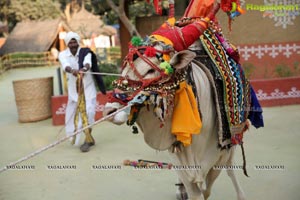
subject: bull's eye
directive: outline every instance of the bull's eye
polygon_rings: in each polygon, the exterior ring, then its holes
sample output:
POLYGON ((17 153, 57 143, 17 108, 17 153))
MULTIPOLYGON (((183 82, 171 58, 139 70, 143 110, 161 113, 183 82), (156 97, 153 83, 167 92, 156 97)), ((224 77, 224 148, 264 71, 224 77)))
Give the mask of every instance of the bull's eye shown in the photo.
POLYGON ((149 69, 146 74, 150 74, 155 73, 155 70, 153 69, 149 69))

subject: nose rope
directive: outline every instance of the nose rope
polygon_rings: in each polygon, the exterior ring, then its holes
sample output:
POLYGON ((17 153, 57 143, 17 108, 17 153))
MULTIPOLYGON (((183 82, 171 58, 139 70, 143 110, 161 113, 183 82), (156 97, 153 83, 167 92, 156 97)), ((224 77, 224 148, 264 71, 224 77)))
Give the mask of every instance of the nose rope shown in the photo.
MULTIPOLYGON (((123 63, 123 67, 122 68, 124 69, 127 63, 128 63, 131 68, 136 76, 138 77, 141 82, 143 82, 143 76, 139 73, 137 69, 134 65, 133 58, 134 54, 135 54, 144 61, 153 69, 159 72, 162 77, 164 74, 162 69, 161 69, 157 66, 151 61, 146 57, 142 55, 139 51, 139 50, 147 48, 148 47, 143 46, 142 47, 136 48, 132 48, 129 53, 126 57, 125 60, 126 62, 123 63)), ((163 51, 155 50, 160 53, 164 53, 163 51)))
POLYGON ((119 76, 119 77, 123 75, 119 74, 111 73, 97 72, 92 72, 88 71, 86 72, 82 72, 80 73, 89 74, 99 75, 110 76, 119 76))

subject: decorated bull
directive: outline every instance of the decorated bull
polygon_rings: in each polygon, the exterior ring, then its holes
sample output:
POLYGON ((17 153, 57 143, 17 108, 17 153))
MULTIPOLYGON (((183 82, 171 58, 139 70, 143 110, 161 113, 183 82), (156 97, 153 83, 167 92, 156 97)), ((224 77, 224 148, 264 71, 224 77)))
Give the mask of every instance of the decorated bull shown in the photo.
MULTIPOLYGON (((143 40, 135 37, 131 41, 129 51, 123 62, 121 78, 113 82, 116 89, 111 98, 111 102, 106 104, 104 114, 112 113, 124 106, 130 105, 130 109, 117 113, 110 119, 113 123, 120 124, 127 122, 128 125, 133 127, 133 132, 137 131, 136 123, 143 133, 145 141, 150 147, 160 151, 168 150, 172 159, 172 164, 176 166, 194 166, 195 170, 176 170, 180 181, 177 195, 177 199, 208 199, 213 183, 221 172, 215 166, 232 166, 236 144, 242 146, 243 133, 249 128, 250 122, 257 128, 263 126, 263 122, 260 107, 254 92, 244 74, 239 62, 239 56, 237 50, 225 40, 218 25, 215 23, 214 16, 220 5, 210 0, 204 1, 191 1, 183 19, 176 24, 173 16, 157 30, 143 40), (193 11, 193 4, 198 6, 197 11, 193 11), (200 16, 207 17, 190 17, 196 13, 200 16)), ((232 169, 227 171, 236 191, 238 200, 244 200, 245 196, 232 169)), ((244 173, 247 174, 244 161, 244 173)))

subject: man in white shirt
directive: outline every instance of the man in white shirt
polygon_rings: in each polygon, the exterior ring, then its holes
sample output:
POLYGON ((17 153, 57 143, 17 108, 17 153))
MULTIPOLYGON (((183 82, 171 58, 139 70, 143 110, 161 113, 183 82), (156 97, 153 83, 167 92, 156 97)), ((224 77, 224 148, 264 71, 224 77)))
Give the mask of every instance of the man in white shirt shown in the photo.
MULTIPOLYGON (((79 63, 78 63, 80 47, 80 36, 76 33, 72 32, 68 32, 64 40, 68 48, 59 54, 59 60, 61 64, 62 68, 66 73, 67 77, 68 91, 68 100, 65 117, 66 133, 68 135, 75 133, 73 132, 83 127, 82 126, 84 118, 80 112, 78 121, 76 122, 77 118, 75 118, 76 112, 78 115, 78 98, 77 85, 78 73, 82 76, 83 89, 84 93, 86 107, 85 108, 87 116, 88 123, 90 124, 94 123, 95 112, 96 106, 96 95, 97 93, 94 81, 92 75, 88 73, 83 73, 91 70, 92 64, 92 54, 88 53, 83 60, 82 68, 79 68, 79 63), (74 126, 77 125, 77 127, 74 126)), ((85 142, 80 148, 82 152, 88 152, 91 146, 95 145, 95 141, 91 134, 91 129, 89 129, 89 134, 85 130, 86 135, 85 142)), ((74 137, 73 143, 78 145, 80 138, 78 133, 76 140, 74 137)))

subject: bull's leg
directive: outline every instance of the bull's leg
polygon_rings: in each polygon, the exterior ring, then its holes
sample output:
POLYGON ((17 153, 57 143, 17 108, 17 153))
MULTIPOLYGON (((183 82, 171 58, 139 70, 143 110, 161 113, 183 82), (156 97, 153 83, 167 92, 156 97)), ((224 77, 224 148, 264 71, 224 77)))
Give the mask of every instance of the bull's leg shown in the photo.
POLYGON ((188 195, 184 185, 180 180, 179 183, 176 184, 177 188, 176 195, 176 199, 179 200, 186 200, 188 199, 188 195))
POLYGON ((227 170, 227 173, 228 175, 231 179, 235 189, 237 193, 237 199, 240 200, 245 200, 245 198, 246 200, 245 195, 235 175, 234 170, 227 170))
POLYGON ((204 200, 203 194, 202 193, 199 187, 196 183, 193 183, 189 182, 186 180, 187 181, 183 181, 184 186, 187 193, 188 199, 191 200, 204 200))
MULTIPOLYGON (((227 170, 227 173, 229 177, 230 177, 236 191, 237 195, 237 199, 240 200, 246 200, 245 195, 235 175, 235 174, 234 170, 227 170)), ((233 166, 234 162, 233 159, 234 157, 235 147, 232 147, 230 151, 230 156, 227 163, 228 166, 233 166)))
POLYGON ((206 180, 206 188, 203 193, 204 197, 205 200, 207 200, 210 195, 212 186, 214 182, 221 172, 221 170, 217 170, 213 168, 212 167, 207 175, 206 180))

